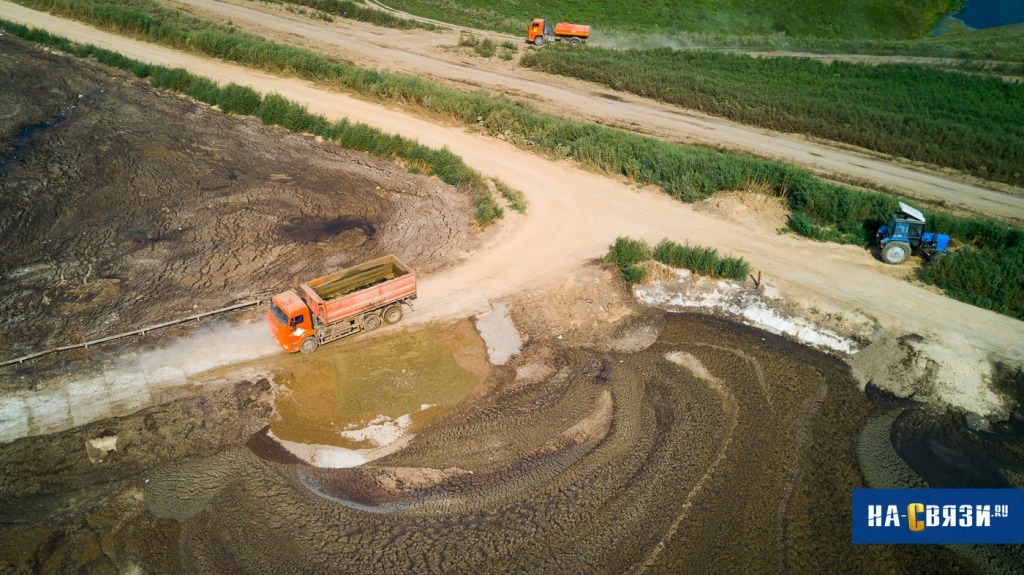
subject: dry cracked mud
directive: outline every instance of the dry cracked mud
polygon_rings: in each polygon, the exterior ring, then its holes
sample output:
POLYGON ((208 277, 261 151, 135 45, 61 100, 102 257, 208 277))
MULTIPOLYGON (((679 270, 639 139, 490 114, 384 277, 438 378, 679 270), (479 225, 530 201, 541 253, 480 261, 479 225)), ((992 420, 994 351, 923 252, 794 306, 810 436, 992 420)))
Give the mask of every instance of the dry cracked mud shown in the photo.
POLYGON ((0 347, 13 355, 92 339, 276 293, 330 270, 394 252, 423 274, 452 263, 471 241, 469 200, 437 179, 412 174, 393 164, 248 119, 231 116, 179 96, 157 91, 129 75, 43 51, 11 36, 0 37, 0 133, 5 141, 0 157, 0 262, 0 347))

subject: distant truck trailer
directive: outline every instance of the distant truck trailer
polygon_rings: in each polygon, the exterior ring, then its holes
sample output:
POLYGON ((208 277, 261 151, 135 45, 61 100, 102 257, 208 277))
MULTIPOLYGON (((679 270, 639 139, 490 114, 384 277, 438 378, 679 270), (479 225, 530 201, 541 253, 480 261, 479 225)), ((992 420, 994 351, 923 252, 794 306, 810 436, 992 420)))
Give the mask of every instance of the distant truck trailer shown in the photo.
POLYGON ((552 26, 543 18, 534 19, 528 30, 527 42, 539 46, 547 42, 553 42, 566 41, 572 44, 577 45, 584 43, 589 39, 590 31, 590 26, 560 22, 552 26))
POLYGON ((416 298, 416 277, 414 272, 394 255, 389 255, 312 280, 300 286, 301 296, 294 289, 272 296, 268 319, 272 332, 282 348, 289 352, 311 353, 321 345, 363 331, 375 330, 383 323, 395 324, 403 318, 402 305, 411 306, 411 301, 416 298))

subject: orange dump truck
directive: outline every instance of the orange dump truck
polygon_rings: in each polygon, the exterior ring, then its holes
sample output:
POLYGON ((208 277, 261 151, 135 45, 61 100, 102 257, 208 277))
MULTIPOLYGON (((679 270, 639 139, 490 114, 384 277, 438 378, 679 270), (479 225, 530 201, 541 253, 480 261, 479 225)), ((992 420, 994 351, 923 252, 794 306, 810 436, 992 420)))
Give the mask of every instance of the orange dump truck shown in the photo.
POLYGON ((293 289, 273 296, 267 320, 275 337, 285 351, 311 353, 321 345, 361 331, 371 331, 379 327, 383 321, 393 325, 403 317, 402 304, 411 307, 411 300, 416 299, 416 277, 414 272, 393 254, 354 266, 308 282, 300 286, 301 296, 293 289))
POLYGON ((562 22, 552 26, 544 19, 534 19, 528 30, 527 42, 539 46, 546 42, 568 41, 573 44, 579 44, 587 41, 590 34, 590 26, 562 22))

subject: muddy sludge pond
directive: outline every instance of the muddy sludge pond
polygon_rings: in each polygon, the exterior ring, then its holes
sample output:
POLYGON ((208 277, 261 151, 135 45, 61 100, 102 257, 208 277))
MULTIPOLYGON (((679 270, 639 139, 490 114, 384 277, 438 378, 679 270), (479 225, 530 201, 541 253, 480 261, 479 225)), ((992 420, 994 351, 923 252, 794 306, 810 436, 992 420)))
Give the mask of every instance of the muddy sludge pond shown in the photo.
MULTIPOLYGON (((630 355, 557 346, 551 362, 555 375, 533 385, 514 385, 515 366, 492 368, 485 386, 478 386, 484 346, 465 321, 401 335, 411 347, 406 365, 439 362, 440 373, 468 398, 421 427, 405 449, 353 469, 314 468, 260 443, 259 455, 245 445, 267 425, 281 434, 322 441, 325 433, 311 428, 344 417, 362 421, 381 409, 376 404, 341 413, 334 397, 323 397, 332 407, 287 415, 288 398, 311 400, 334 390, 297 390, 304 377, 272 401, 260 385, 240 384, 211 395, 182 399, 123 418, 2 445, 0 563, 5 571, 174 572, 235 573, 303 572, 586 573, 772 571, 902 572, 977 571, 999 566, 944 547, 854 546, 850 544, 850 489, 865 485, 857 458, 860 430, 892 409, 866 400, 841 362, 761 331, 702 315, 670 315, 654 346, 630 355), (105 433, 126 439, 101 465, 88 462, 82 441, 105 433), (270 414, 274 400, 283 419, 270 414)), ((388 337, 369 343, 353 343, 334 359, 299 358, 276 377, 321 369, 338 378, 341 359, 384 357, 388 337)), ((888 450, 927 425, 899 426, 888 450)), ((394 414, 405 413, 422 399, 397 395, 394 414)), ((993 449, 1008 468, 1020 463, 993 449)))
POLYGON ((320 467, 354 467, 383 454, 382 449, 397 449, 437 417, 461 402, 485 383, 489 370, 483 355, 482 343, 469 322, 464 319, 435 329, 388 335, 369 342, 352 341, 355 345, 328 348, 310 356, 299 355, 287 366, 276 369, 273 378, 278 390, 274 413, 269 428, 269 435, 302 460, 320 467))

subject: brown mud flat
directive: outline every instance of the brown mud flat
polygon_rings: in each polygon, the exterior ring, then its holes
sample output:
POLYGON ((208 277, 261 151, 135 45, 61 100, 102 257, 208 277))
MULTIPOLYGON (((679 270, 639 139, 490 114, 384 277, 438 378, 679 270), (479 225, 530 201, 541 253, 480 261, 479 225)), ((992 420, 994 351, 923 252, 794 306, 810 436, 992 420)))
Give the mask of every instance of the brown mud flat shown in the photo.
POLYGON ((978 566, 945 548, 857 547, 850 544, 849 489, 864 486, 854 443, 860 427, 883 412, 863 397, 841 362, 760 331, 701 315, 651 315, 644 321, 665 324, 653 346, 629 355, 545 341, 554 375, 536 383, 513 385, 513 369, 495 370, 490 386, 434 422, 400 452, 354 470, 317 469, 290 460, 251 440, 270 419, 267 384, 239 384, 214 393, 204 392, 129 416, 50 436, 22 439, 1 447, 4 522, 0 526, 0 567, 9 572, 122 571, 233 573, 286 572, 420 573, 595 572, 819 571, 823 564, 836 572, 973 572, 978 566), (89 463, 82 441, 104 434, 138 438, 99 463, 89 463))
POLYGON ((129 75, 43 50, 8 35, 0 38, 0 207, 0 346, 5 357, 101 337, 275 293, 338 268, 387 253, 395 253, 423 274, 446 266, 471 241, 469 200, 435 178, 410 174, 397 165, 244 118, 230 116, 182 97, 162 92, 129 75))

